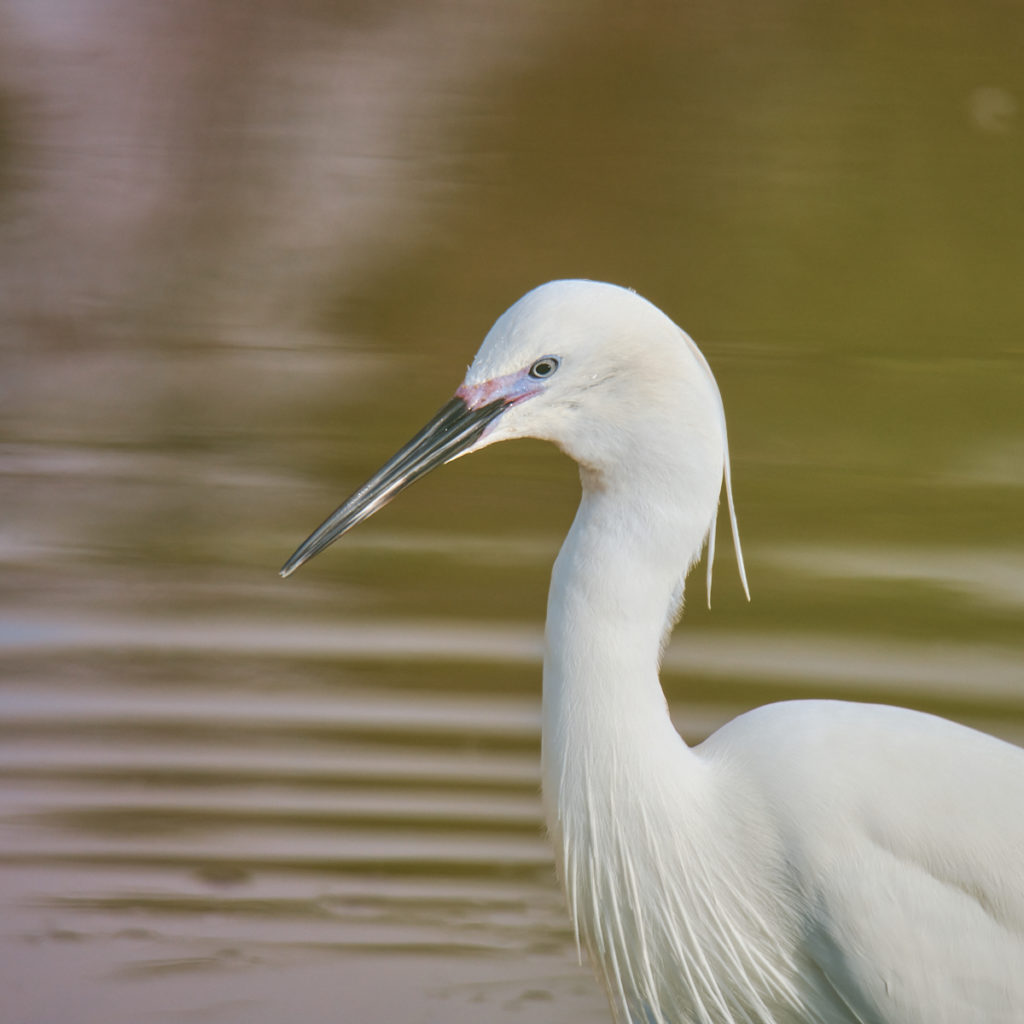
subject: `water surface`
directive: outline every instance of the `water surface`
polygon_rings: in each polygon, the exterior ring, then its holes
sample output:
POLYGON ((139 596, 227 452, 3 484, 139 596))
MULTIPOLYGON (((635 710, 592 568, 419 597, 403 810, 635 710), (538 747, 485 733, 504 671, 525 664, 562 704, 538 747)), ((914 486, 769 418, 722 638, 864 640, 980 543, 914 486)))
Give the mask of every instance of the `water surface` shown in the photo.
POLYGON ((542 831, 539 789, 539 655, 547 575, 578 496, 572 465, 537 442, 516 443, 449 466, 285 583, 275 571, 306 533, 448 398, 492 319, 526 289, 553 276, 587 276, 635 286, 693 333, 713 365, 727 404, 740 520, 754 600, 747 605, 723 534, 711 612, 697 579, 664 669, 674 717, 689 742, 764 701, 813 695, 888 701, 939 712, 1024 744, 1024 341, 1024 206, 1019 202, 1024 153, 1024 15, 1016 4, 671 4, 631 10, 600 2, 191 5, 13 0, 0 16, 0 1018, 13 1024, 180 1022, 577 1022, 608 1019, 602 996, 577 958, 542 831))

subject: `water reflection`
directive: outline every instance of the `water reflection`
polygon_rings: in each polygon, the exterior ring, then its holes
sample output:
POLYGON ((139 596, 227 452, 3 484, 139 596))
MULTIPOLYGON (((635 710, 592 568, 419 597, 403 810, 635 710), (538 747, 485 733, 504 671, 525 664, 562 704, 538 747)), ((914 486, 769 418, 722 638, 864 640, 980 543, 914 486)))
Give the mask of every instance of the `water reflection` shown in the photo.
POLYGON ((287 585, 274 573, 293 546, 448 396, 493 317, 524 290, 551 276, 588 275, 634 286, 691 330, 709 356, 725 395, 754 604, 744 603, 724 544, 710 613, 696 588, 666 663, 666 684, 681 731, 694 742, 746 707, 783 697, 821 695, 890 700, 949 714, 1023 741, 1021 322, 1024 318, 1020 13, 1012 4, 806 9, 792 2, 748 8, 475 2, 218 5, 15 0, 0 13, 0 816, 0 1016, 6 1021, 229 1021, 602 1020, 607 1010, 573 950, 542 835, 538 785, 539 632, 549 564, 574 511, 575 475, 559 455, 529 443, 454 464, 287 585))

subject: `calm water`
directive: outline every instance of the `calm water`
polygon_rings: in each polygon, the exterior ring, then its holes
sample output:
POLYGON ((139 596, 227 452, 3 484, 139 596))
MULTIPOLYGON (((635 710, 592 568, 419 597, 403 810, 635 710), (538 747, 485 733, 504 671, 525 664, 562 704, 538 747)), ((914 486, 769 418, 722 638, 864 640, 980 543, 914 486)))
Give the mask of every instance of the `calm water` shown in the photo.
POLYGON ((146 4, 135 0, 6 0, 0 19, 0 1019, 11 1024, 182 1022, 578 1022, 608 1019, 602 996, 576 958, 542 831, 538 791, 540 631, 548 570, 576 503, 575 471, 558 454, 526 441, 448 466, 285 584, 275 570, 306 533, 450 395, 492 319, 526 289, 553 276, 587 276, 632 285, 684 325, 703 346, 724 391, 753 604, 743 601, 728 543, 722 543, 711 613, 696 581, 664 673, 675 718, 689 741, 761 702, 808 694, 880 699, 937 711, 1024 743, 1024 62, 1024 7, 1008 2, 832 5, 796 2, 655 5, 629 14, 610 2, 146 4))

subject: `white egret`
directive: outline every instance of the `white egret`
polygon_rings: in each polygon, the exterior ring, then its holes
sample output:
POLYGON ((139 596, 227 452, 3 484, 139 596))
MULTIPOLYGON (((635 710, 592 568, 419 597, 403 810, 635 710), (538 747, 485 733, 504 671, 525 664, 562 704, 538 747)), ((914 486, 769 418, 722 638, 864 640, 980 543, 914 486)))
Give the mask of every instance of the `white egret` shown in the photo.
POLYGON ((992 1024, 1024 1021, 1024 749, 936 717, 893 707, 826 700, 781 702, 743 714, 693 749, 683 742, 670 720, 658 676, 660 656, 682 602, 684 578, 708 541, 708 588, 719 496, 724 477, 741 576, 743 570, 733 509, 724 411, 712 372, 692 340, 657 308, 628 290, 595 282, 561 281, 536 288, 497 319, 452 401, 300 547, 281 571, 285 576, 433 467, 498 441, 527 436, 551 440, 580 464, 582 503, 554 566, 548 605, 543 682, 543 784, 548 825, 575 930, 606 988, 615 1020, 629 1024, 835 1022, 870 1024, 992 1024))

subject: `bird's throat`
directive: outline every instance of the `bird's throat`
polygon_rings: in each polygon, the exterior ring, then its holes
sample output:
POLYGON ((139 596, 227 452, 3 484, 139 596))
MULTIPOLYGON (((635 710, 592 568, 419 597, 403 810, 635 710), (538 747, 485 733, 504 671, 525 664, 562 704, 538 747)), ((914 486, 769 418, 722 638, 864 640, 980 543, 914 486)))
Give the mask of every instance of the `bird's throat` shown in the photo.
POLYGON ((682 522, 678 504, 630 503, 629 499, 603 491, 584 494, 577 516, 555 564, 548 603, 543 700, 543 759, 545 795, 550 828, 558 829, 559 808, 572 801, 584 775, 592 781, 614 762, 618 771, 643 772, 643 758, 650 753, 652 771, 662 769, 664 757, 685 758, 688 752, 672 725, 657 673, 666 618, 674 612, 680 581, 700 551, 707 524, 682 522))

